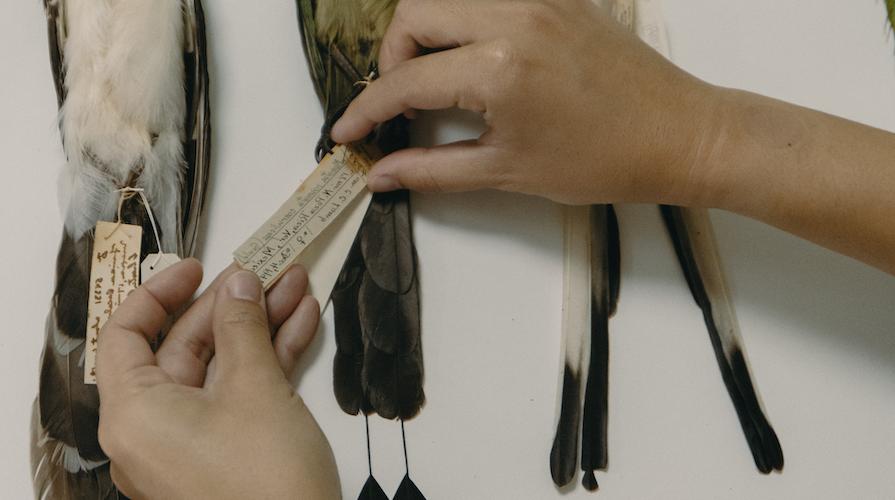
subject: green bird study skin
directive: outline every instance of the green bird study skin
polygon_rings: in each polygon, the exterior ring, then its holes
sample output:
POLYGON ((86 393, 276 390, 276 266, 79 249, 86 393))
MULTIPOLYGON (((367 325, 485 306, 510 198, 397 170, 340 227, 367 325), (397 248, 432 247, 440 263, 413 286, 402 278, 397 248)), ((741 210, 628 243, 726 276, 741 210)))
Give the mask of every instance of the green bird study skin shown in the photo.
POLYGON ((96 386, 84 383, 84 364, 93 228, 98 221, 115 221, 119 212, 122 222, 143 227, 141 260, 151 253, 175 253, 182 257, 194 254, 209 167, 210 127, 204 17, 200 0, 140 0, 96 2, 92 0, 45 0, 49 38, 49 51, 60 113, 59 124, 67 160, 59 186, 66 223, 56 263, 56 283, 46 324, 46 341, 41 362, 39 392, 33 410, 31 463, 35 496, 42 499, 104 499, 121 497, 111 481, 108 461, 97 440, 99 402, 96 386), (125 199, 117 211, 121 188, 142 189, 157 220, 158 240, 140 195, 125 199))
MULTIPOLYGON (((375 194, 332 293, 337 350, 333 366, 334 394, 341 408, 351 415, 375 413, 386 419, 400 419, 403 431, 404 421, 415 417, 424 403, 422 355, 417 264, 411 227, 409 193, 405 191, 375 194)), ((365 80, 375 76, 380 43, 396 6, 397 0, 299 0, 297 4, 304 49, 314 86, 324 109, 325 122, 316 153, 318 161, 333 145, 329 138, 330 127, 362 88, 365 80)), ((407 120, 401 116, 380 126, 368 140, 385 153, 405 147, 408 142, 407 120)), ((369 428, 367 424, 367 441, 370 475, 359 497, 365 499, 388 498, 372 475, 372 459, 369 453, 369 428)), ((394 499, 418 499, 425 498, 410 479, 409 466, 394 499)))

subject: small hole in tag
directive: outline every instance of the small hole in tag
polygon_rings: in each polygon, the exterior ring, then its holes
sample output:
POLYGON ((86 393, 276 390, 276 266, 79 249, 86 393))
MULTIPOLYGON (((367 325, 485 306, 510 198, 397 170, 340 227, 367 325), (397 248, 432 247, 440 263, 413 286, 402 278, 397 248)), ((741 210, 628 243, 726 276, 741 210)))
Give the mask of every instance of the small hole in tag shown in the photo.
POLYGON ((154 253, 146 256, 141 265, 141 284, 147 281, 153 276, 163 271, 172 265, 180 261, 180 258, 175 254, 161 253, 163 254, 154 253))

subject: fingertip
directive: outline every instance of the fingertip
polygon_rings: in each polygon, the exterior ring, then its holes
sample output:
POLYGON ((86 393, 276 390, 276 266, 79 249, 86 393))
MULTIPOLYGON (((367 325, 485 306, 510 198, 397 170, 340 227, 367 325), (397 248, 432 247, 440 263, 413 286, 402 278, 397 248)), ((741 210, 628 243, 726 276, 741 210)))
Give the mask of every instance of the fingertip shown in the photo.
POLYGON ((331 139, 336 143, 341 144, 345 144, 359 140, 365 137, 372 129, 374 125, 356 117, 357 112, 354 101, 348 108, 343 115, 333 126, 330 132, 331 139))
POLYGON ((273 328, 279 327, 295 309, 307 292, 308 284, 308 273, 302 265, 294 265, 289 268, 268 293, 266 298, 270 322, 273 328))
POLYGON ((315 324, 319 321, 320 311, 320 305, 318 300, 312 295, 305 295, 301 302, 300 301, 299 307, 303 306, 307 308, 309 313, 315 318, 315 324))
POLYGON ((336 143, 344 143, 349 142, 346 137, 347 136, 345 128, 345 118, 344 113, 333 125, 330 131, 330 138, 336 143))
POLYGON ((386 192, 398 190, 403 188, 399 180, 393 176, 387 173, 381 173, 374 175, 368 176, 367 183, 369 189, 374 192, 386 192))
POLYGON ((223 287, 223 293, 219 294, 223 300, 237 300, 250 302, 259 305, 266 310, 266 302, 261 282, 255 274, 249 271, 243 270, 239 270, 228 277, 223 287))
POLYGON ((312 295, 306 295, 301 301, 295 311, 286 321, 277 333, 274 341, 276 354, 283 372, 288 376, 293 371, 299 360, 314 338, 319 324, 320 312, 319 302, 312 295))
POLYGON ((187 283, 196 283, 197 288, 203 277, 203 268, 199 260, 189 257, 178 262, 161 271, 142 284, 152 286, 156 283, 171 281, 173 276, 177 276, 177 279, 187 283))

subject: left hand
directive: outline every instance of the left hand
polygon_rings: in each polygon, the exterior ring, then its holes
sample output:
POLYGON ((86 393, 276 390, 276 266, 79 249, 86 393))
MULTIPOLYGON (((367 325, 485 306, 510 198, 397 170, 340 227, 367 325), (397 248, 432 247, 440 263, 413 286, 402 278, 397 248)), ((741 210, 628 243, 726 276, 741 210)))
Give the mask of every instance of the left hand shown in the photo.
POLYGON ((332 452, 322 431, 287 379, 318 326, 319 307, 314 297, 306 296, 307 274, 301 267, 291 268, 265 298, 257 277, 232 265, 175 322, 156 354, 149 345, 171 316, 185 305, 201 282, 202 270, 197 260, 188 259, 160 273, 135 291, 117 309, 98 338, 97 379, 101 400, 99 434, 100 445, 110 458, 112 478, 123 493, 132 498, 214 498, 218 499, 271 498, 339 498, 340 490, 332 452))

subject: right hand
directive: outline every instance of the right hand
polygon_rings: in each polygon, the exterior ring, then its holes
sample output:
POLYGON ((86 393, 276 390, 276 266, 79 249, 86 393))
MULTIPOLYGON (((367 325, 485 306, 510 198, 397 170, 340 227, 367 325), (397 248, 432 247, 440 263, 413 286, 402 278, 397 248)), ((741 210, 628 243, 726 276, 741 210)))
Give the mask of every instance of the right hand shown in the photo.
POLYGON ((482 113, 489 130, 476 140, 429 148, 412 148, 396 152, 377 162, 369 176, 369 186, 375 191, 403 188, 424 191, 454 191, 490 188, 533 194, 570 204, 649 201, 683 204, 699 181, 699 150, 712 108, 714 88, 679 70, 587 0, 544 1, 476 0, 402 0, 397 7, 380 50, 380 76, 357 97, 331 131, 336 142, 348 142, 364 138, 375 125, 410 110, 457 107, 482 113), (417 57, 423 47, 448 49, 417 57))
POLYGON ((340 498, 340 488, 332 450, 312 415, 286 379, 317 329, 319 306, 314 298, 305 294, 308 281, 306 272, 297 266, 289 270, 265 298, 256 275, 231 267, 176 321, 156 353, 149 345, 171 314, 181 309, 201 282, 202 271, 198 261, 189 258, 156 275, 132 293, 115 312, 100 334, 97 358, 97 379, 101 402, 99 432, 100 444, 111 460, 111 475, 118 488, 130 498, 204 498, 227 499, 262 498, 340 498))

